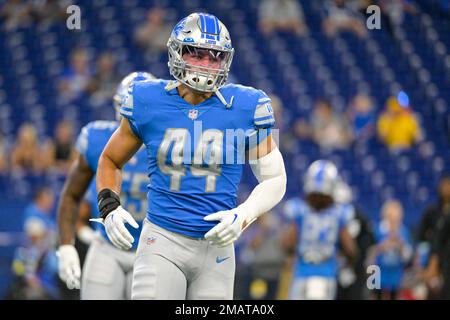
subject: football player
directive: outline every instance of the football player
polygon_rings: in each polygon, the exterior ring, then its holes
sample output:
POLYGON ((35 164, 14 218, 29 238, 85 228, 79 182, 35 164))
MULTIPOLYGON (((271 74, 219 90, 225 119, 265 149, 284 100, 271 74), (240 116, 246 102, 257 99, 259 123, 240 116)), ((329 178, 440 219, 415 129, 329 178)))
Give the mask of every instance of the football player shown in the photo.
MULTIPOLYGON (((81 272, 78 254, 74 246, 74 232, 77 219, 79 205, 88 187, 87 199, 96 199, 95 182, 94 176, 97 170, 98 160, 103 149, 110 137, 120 124, 116 121, 95 121, 86 125, 81 131, 76 144, 78 155, 72 166, 67 180, 63 189, 58 208, 58 218, 60 242, 59 251, 59 275, 69 288, 80 288, 80 280, 81 272)), ((97 224, 97 229, 100 236, 95 237, 89 248, 84 266, 81 287, 81 299, 129 299, 131 294, 131 283, 135 244, 132 251, 126 252, 118 249, 111 244, 114 240, 109 241, 107 235, 109 228, 97 224)), ((131 234, 138 237, 147 208, 146 187, 148 180, 146 173, 147 166, 145 149, 141 149, 123 168, 123 182, 120 197, 124 207, 128 210, 130 216, 126 217, 130 223, 129 229, 131 234)), ((119 121, 120 117, 118 112, 120 105, 130 85, 134 81, 153 79, 154 76, 146 72, 133 72, 122 80, 114 97, 114 105, 119 121)), ((96 200, 90 215, 98 216, 96 200)), ((88 229, 84 228, 82 233, 90 239, 88 229)))
POLYGON ((334 197, 339 179, 337 169, 332 162, 325 160, 317 160, 310 165, 305 175, 304 186, 305 200, 298 198, 287 201, 284 208, 285 213, 291 221, 283 240, 284 245, 288 248, 295 248, 296 260, 293 271, 293 280, 288 298, 295 300, 330 300, 335 298, 337 273, 338 272, 337 251, 338 244, 340 240, 344 253, 350 258, 355 257, 357 251, 353 240, 346 227, 348 211, 346 207, 336 203, 334 197))
POLYGON ((143 143, 147 149, 149 175, 148 212, 139 241, 134 268, 132 291, 132 299, 232 299, 235 268, 234 242, 245 228, 262 214, 268 211, 282 199, 286 188, 286 175, 282 156, 275 143, 270 129, 275 123, 269 97, 263 91, 234 84, 225 85, 233 57, 234 51, 227 28, 216 16, 202 13, 193 13, 179 22, 174 28, 168 41, 169 69, 176 81, 158 80, 134 83, 127 100, 121 108, 121 114, 125 117, 105 148, 99 161, 97 184, 99 209, 105 224, 113 224, 117 227, 112 233, 123 249, 131 248, 134 238, 124 227, 128 216, 118 195, 121 187, 121 168, 143 143), (247 150, 253 172, 259 183, 245 202, 237 206, 236 195, 247 150))

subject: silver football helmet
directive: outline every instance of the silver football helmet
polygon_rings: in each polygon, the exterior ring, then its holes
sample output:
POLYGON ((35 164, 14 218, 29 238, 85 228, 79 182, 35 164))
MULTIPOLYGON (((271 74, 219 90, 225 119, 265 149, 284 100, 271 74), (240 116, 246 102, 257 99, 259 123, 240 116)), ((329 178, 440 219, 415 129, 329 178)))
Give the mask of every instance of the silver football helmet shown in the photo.
POLYGON ((228 76, 234 52, 228 30, 222 22, 216 17, 212 15, 204 13, 193 13, 183 19, 175 26, 167 43, 169 60, 168 64, 171 75, 180 82, 193 89, 200 92, 215 92, 225 84, 228 76), (201 57, 205 55, 210 55, 213 60, 219 62, 219 67, 215 68, 203 66, 197 66, 187 63, 182 56, 186 54, 201 57))
POLYGON ((317 160, 312 163, 308 168, 305 175, 304 180, 304 187, 303 187, 305 194, 315 192, 331 196, 332 198, 334 195, 336 186, 339 180, 338 171, 335 165, 331 161, 325 160, 317 160))
POLYGON ((128 90, 131 84, 135 81, 139 81, 155 79, 157 78, 148 72, 132 72, 125 77, 120 83, 117 88, 114 96, 113 97, 113 103, 116 114, 116 121, 120 121, 121 118, 120 113, 120 108, 122 105, 124 100, 128 94, 128 90))

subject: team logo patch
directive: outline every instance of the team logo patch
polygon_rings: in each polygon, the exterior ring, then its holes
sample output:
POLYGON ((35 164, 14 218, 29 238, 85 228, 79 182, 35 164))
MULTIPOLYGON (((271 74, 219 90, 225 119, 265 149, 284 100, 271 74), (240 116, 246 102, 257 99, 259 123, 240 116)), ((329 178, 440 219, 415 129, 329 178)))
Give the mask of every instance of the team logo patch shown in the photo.
POLYGON ((146 240, 147 245, 149 245, 153 244, 156 240, 156 238, 154 237, 151 237, 147 238, 147 242, 146 240))
POLYGON ((197 119, 198 115, 198 110, 194 109, 190 109, 192 110, 189 110, 188 117, 192 120, 193 120, 197 119))

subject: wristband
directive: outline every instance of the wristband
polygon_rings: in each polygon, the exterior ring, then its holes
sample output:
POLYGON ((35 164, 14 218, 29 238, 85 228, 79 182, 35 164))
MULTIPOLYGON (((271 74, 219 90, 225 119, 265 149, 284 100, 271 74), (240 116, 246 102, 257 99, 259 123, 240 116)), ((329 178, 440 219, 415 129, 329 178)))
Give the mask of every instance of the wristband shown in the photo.
POLYGON ((108 214, 116 209, 120 206, 120 198, 118 194, 112 190, 110 189, 102 189, 98 194, 98 206, 100 213, 100 217, 104 219, 106 218, 108 214))

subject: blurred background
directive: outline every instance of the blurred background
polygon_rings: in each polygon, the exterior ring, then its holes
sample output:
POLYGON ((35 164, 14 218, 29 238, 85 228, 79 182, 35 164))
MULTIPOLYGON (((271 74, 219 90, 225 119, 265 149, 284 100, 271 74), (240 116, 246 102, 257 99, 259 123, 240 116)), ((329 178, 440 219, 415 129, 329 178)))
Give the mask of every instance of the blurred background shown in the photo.
MULTIPOLYGON (((229 81, 262 89, 271 96, 280 135, 279 139, 289 179, 285 200, 302 196, 302 176, 310 163, 320 158, 334 161, 343 179, 351 188, 353 203, 357 209, 360 228, 354 235, 363 253, 376 243, 375 230, 382 217, 381 210, 386 201, 397 199, 403 214, 402 223, 410 234, 413 254, 402 266, 402 279, 398 285, 401 299, 423 299, 432 297, 433 293, 417 276, 426 266, 429 246, 438 218, 450 211, 450 178, 445 178, 450 170, 450 6, 449 0, 347 0, 251 0, 247 1, 183 0, 73 0, 38 0, 34 1, 8 0, 0 2, 0 298, 77 299, 79 292, 66 290, 57 278, 55 207, 73 155, 73 143, 82 126, 93 120, 114 120, 112 96, 120 79, 133 70, 148 71, 161 78, 169 78, 166 43, 172 28, 179 19, 193 12, 207 12, 216 15, 229 29, 236 52, 229 81), (73 3, 81 8, 81 30, 68 30, 66 8, 73 3), (381 8, 381 29, 368 30, 366 8, 375 3, 381 8), (23 293, 26 287, 34 289, 23 293)), ((280 240, 286 221, 283 202, 246 231, 237 244, 237 275, 235 293, 236 299, 286 299, 290 281, 293 257, 291 252, 283 250, 280 240)), ((369 299, 372 295, 363 285, 353 293, 349 288, 356 283, 352 274, 363 281, 367 275, 365 268, 349 271, 343 265, 339 274, 338 298, 369 299)), ((245 199, 256 183, 250 170, 245 170, 238 197, 245 199)), ((82 256, 87 247, 79 240, 78 247, 82 256)), ((368 258, 362 255, 361 267, 368 258)))

